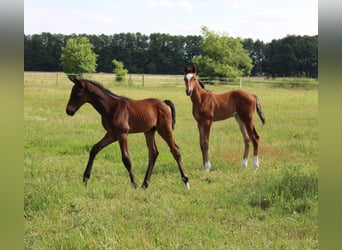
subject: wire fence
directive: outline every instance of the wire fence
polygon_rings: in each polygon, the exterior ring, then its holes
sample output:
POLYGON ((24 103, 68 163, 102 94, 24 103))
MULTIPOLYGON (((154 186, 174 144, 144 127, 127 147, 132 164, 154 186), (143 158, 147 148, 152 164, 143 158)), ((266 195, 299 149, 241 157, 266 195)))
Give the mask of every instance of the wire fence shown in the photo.
MULTIPOLYGON (((209 77, 200 77, 200 80, 205 84, 216 85, 220 84, 231 85, 237 85, 241 88, 246 85, 266 85, 274 87, 287 87, 314 88, 318 88, 318 79, 302 78, 276 78, 254 77, 229 78, 209 77)), ((91 74, 85 74, 84 77, 101 83, 105 85, 120 84, 130 86, 137 86, 168 85, 184 85, 183 75, 167 75, 145 74, 128 74, 126 78, 122 81, 118 82, 115 79, 115 75, 110 73, 93 73, 91 74)), ((70 84, 70 81, 65 73, 61 72, 30 72, 26 71, 24 74, 24 85, 53 85, 57 86, 59 85, 70 84)))

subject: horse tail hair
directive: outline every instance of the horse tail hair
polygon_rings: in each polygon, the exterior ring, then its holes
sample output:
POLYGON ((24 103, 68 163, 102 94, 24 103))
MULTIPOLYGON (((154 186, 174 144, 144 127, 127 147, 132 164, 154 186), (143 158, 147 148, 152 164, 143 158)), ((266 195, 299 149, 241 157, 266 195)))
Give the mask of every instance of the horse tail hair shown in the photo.
POLYGON ((176 121, 176 112, 175 107, 172 101, 168 100, 164 100, 165 103, 170 107, 172 116, 172 129, 174 129, 176 121))
POLYGON ((256 105, 256 109, 259 116, 261 120, 263 125, 266 123, 266 119, 262 110, 260 102, 257 96, 255 94, 256 105))

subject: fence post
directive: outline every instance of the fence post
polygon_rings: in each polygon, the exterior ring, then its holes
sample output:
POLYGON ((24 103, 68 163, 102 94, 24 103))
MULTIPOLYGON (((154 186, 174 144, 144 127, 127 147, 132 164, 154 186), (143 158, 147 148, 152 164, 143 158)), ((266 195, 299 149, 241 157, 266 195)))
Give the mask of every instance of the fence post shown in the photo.
POLYGON ((242 88, 242 77, 240 77, 240 88, 242 88))
POLYGON ((142 75, 142 85, 144 88, 144 72, 142 75))
POLYGON ((58 72, 57 70, 56 79, 56 87, 58 84, 58 72))

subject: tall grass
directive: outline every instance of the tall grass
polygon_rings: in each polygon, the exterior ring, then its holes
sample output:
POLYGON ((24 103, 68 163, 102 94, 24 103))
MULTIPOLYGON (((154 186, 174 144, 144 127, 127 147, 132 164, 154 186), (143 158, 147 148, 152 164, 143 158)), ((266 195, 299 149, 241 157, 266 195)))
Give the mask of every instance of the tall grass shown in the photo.
MULTIPOLYGON (((177 120, 174 136, 180 148, 186 173, 190 178, 191 189, 187 190, 183 187, 177 166, 164 141, 158 135, 157 140, 159 154, 149 188, 145 190, 131 188, 128 174, 122 163, 118 144, 110 145, 98 154, 95 160, 91 179, 86 187, 82 183, 82 176, 91 146, 104 135, 99 116, 90 105, 85 105, 72 118, 66 115, 65 108, 72 85, 67 80, 54 84, 50 82, 39 81, 39 74, 25 76, 24 100, 25 138, 24 177, 25 186, 24 197, 25 238, 24 243, 26 249, 225 249, 318 249, 318 189, 317 185, 318 155, 318 126, 317 89, 284 89, 265 86, 243 86, 244 89, 258 95, 268 122, 263 126, 255 115, 255 124, 260 137, 260 169, 254 174, 250 166, 242 172, 239 167, 243 152, 243 141, 235 119, 214 123, 210 139, 210 155, 213 169, 209 174, 203 171, 197 126, 191 114, 192 106, 190 99, 186 96, 182 80, 176 84, 158 84, 157 78, 153 84, 127 86, 99 80, 115 93, 135 98, 155 97, 163 99, 169 98, 176 104, 177 120)), ((129 148, 137 181, 141 184, 147 167, 147 152, 144 136, 140 134, 129 135, 129 148)), ((212 92, 223 92, 239 86, 207 86, 212 92)))

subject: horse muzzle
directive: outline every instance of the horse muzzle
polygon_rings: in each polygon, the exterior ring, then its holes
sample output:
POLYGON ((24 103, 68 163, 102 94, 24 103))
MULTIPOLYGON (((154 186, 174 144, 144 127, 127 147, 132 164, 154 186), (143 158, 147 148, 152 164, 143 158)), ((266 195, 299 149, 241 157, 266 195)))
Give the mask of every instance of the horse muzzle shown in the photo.
POLYGON ((69 116, 73 116, 75 114, 75 110, 72 110, 67 108, 66 111, 66 112, 69 116))

